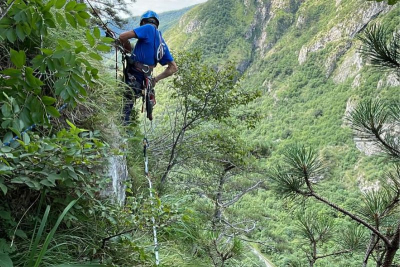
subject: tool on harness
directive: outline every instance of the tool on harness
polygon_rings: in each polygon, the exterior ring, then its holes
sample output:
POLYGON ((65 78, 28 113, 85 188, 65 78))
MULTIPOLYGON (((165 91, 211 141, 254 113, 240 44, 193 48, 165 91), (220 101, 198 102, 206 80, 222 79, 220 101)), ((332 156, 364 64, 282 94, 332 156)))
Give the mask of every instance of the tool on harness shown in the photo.
POLYGON ((127 85, 132 89, 135 95, 133 97, 135 101, 138 97, 142 97, 143 104, 142 107, 142 114, 146 109, 146 117, 151 121, 153 118, 152 114, 153 108, 156 103, 154 86, 155 82, 152 76, 152 72, 154 67, 132 60, 133 59, 126 54, 124 58, 126 64, 124 64, 124 80, 127 85), (136 77, 131 72, 133 71, 140 72, 144 77, 143 85, 137 81, 136 77))

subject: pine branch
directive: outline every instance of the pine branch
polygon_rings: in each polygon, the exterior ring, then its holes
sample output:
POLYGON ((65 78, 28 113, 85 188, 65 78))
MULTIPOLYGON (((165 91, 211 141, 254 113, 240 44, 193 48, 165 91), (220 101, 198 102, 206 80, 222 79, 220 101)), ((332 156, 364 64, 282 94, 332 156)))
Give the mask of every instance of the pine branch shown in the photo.
POLYGON ((388 37, 388 30, 384 26, 378 25, 373 25, 365 30, 364 35, 358 37, 363 43, 363 47, 359 49, 361 54, 367 57, 371 60, 371 64, 379 68, 387 68, 391 69, 400 70, 400 35, 396 33, 390 41, 388 37))

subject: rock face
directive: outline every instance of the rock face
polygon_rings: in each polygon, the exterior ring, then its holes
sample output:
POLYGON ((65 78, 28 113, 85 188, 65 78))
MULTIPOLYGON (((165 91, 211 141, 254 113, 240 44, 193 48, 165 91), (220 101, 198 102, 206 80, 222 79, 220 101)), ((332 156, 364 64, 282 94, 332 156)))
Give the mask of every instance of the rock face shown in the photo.
MULTIPOLYGON (((304 45, 300 51, 298 59, 299 64, 303 64, 307 59, 307 55, 325 48, 328 44, 346 38, 353 39, 355 35, 367 26, 370 21, 382 12, 391 9, 383 2, 378 3, 374 2, 369 4, 361 5, 359 10, 349 21, 341 22, 335 25, 326 33, 325 33, 309 44, 304 45)), ((346 52, 348 50, 342 50, 336 55, 336 60, 346 52)), ((296 24, 300 25, 305 19, 300 15, 296 24)), ((342 3, 340 1, 336 1, 336 7, 342 3)), ((328 67, 327 74, 333 71, 328 67)), ((346 45, 345 47, 350 50, 351 44, 350 46, 346 45)))
POLYGON ((371 141, 367 141, 357 138, 354 139, 355 143, 355 144, 358 150, 362 152, 366 155, 369 156, 376 155, 382 152, 381 148, 375 143, 371 141))
MULTIPOLYGON (((270 1, 256 0, 256 10, 253 22, 251 23, 249 28, 247 32, 245 32, 245 38, 253 41, 253 46, 257 52, 258 52, 262 55, 265 55, 266 51, 270 49, 273 45, 272 41, 267 42, 268 34, 266 29, 269 23, 275 18, 277 13, 281 10, 288 12, 295 12, 302 1, 274 0, 270 1), (259 34, 255 34, 257 30, 261 30, 259 34)), ((244 5, 248 6, 249 2, 245 0, 244 5)), ((300 25, 301 21, 296 22, 300 25)))
MULTIPOLYGON (((106 198, 111 198, 112 201, 121 205, 125 202, 126 193, 126 182, 130 180, 129 177, 127 163, 125 155, 113 155, 108 159, 109 165, 108 163, 107 173, 110 180, 105 190, 101 192, 101 197, 106 198)), ((120 144, 116 140, 121 140, 123 139, 120 135, 116 126, 112 125, 110 129, 111 140, 115 140, 111 144, 111 147, 115 149, 119 149, 120 144)))
MULTIPOLYGON (((184 31, 185 33, 189 34, 194 32, 200 29, 201 27, 201 22, 199 20, 193 19, 195 20, 192 20, 185 26, 184 31)), ((183 23, 181 20, 180 24, 183 23)))
POLYGON ((380 181, 371 182, 365 181, 363 177, 359 176, 357 180, 358 186, 361 192, 366 193, 373 191, 377 192, 380 188, 380 181))
POLYGON ((339 59, 346 53, 351 46, 352 45, 351 42, 346 42, 346 44, 338 47, 336 51, 330 56, 328 58, 325 64, 326 72, 326 78, 330 77, 336 68, 337 64, 336 64, 339 59))
POLYGON ((126 196, 125 192, 126 188, 125 182, 129 180, 126 160, 125 156, 120 155, 116 156, 112 156, 109 160, 109 175, 112 179, 112 182, 108 185, 107 195, 112 197, 114 201, 115 201, 121 205, 123 205, 126 196))
POLYGON ((393 87, 400 86, 400 80, 399 76, 398 76, 394 73, 390 73, 392 74, 389 74, 387 78, 386 85, 389 87, 393 87))
POLYGON ((345 81, 348 77, 354 77, 358 74, 361 69, 363 65, 363 61, 361 55, 356 52, 352 52, 354 53, 348 55, 347 57, 338 68, 336 72, 336 74, 333 78, 334 83, 341 83, 345 81))

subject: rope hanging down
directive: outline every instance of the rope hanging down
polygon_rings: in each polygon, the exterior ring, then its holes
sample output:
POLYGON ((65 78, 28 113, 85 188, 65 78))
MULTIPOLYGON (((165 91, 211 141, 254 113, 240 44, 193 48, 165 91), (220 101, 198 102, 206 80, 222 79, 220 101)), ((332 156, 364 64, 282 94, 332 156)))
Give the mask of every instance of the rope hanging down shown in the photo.
MULTIPOLYGON (((149 183, 150 203, 152 207, 154 206, 152 188, 152 183, 150 177, 149 178, 148 163, 147 148, 149 147, 149 143, 146 137, 143 140, 143 151, 144 155, 145 171, 145 175, 149 183)), ((158 247, 157 232, 155 220, 155 219, 153 215, 151 219, 152 221, 153 226, 154 246, 154 250, 156 261, 156 266, 158 266, 160 262, 159 257, 158 247)))
MULTIPOLYGON (((151 89, 151 78, 146 77, 146 84, 143 104, 142 109, 142 113, 145 106, 146 112, 144 119, 144 128, 145 136, 143 140, 143 149, 145 169, 145 176, 148 181, 149 185, 150 203, 152 207, 154 206, 153 197, 153 192, 152 183, 149 175, 148 164, 147 148, 149 147, 149 143, 147 137, 146 121, 146 117, 152 120, 152 105, 150 97, 151 89)), ((115 57, 116 65, 116 79, 118 79, 118 48, 122 54, 122 60, 124 61, 126 53, 125 54, 124 48, 119 45, 119 40, 113 31, 111 31, 103 21, 98 13, 91 4, 89 0, 86 0, 96 16, 100 21, 103 27, 108 35, 107 36, 112 38, 115 40, 116 58, 115 57)), ((153 215, 151 219, 153 225, 154 247, 154 252, 156 260, 156 266, 159 266, 160 262, 158 249, 157 230, 156 223, 153 215)), ((122 66, 125 67, 125 61, 122 66)))

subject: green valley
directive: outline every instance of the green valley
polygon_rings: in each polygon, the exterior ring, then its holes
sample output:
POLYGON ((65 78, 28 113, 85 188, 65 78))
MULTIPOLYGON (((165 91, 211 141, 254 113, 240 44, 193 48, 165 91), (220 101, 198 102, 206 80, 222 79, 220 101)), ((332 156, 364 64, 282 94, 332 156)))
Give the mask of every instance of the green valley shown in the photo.
MULTIPOLYGON (((271 266, 400 266, 400 220, 400 145, 399 141, 400 107, 400 4, 398 0, 378 1, 354 0, 213 0, 180 10, 160 14, 161 30, 179 68, 178 73, 156 85, 157 102, 152 123, 144 117, 141 98, 136 101, 132 124, 125 126, 120 122, 125 93, 129 89, 122 80, 121 63, 114 60, 115 39, 104 37, 104 31, 90 19, 95 15, 86 1, 60 0, 8 0, 0 5, 0 266, 239 266, 248 267, 271 266)), ((126 29, 111 28, 118 34, 139 24, 137 18, 131 18, 126 29)), ((155 74, 160 73, 164 67, 156 67, 155 74)))

